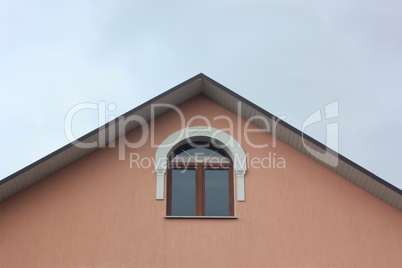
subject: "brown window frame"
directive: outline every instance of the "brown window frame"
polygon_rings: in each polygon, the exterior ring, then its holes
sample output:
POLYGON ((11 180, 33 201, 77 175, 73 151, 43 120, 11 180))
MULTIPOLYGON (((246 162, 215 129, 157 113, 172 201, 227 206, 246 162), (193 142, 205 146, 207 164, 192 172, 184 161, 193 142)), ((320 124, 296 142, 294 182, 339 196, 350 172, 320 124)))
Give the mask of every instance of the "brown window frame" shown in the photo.
MULTIPOLYGON (((233 171, 233 167, 232 160, 228 154, 225 151, 221 150, 230 161, 230 163, 217 163, 203 162, 201 163, 197 162, 191 163, 171 162, 175 154, 174 152, 169 159, 168 163, 167 176, 167 216, 172 216, 172 169, 196 169, 196 216, 205 216, 205 170, 212 169, 225 170, 229 170, 228 182, 229 190, 229 216, 234 216, 234 192, 233 171)), ((179 149, 184 147, 182 145, 179 149)))

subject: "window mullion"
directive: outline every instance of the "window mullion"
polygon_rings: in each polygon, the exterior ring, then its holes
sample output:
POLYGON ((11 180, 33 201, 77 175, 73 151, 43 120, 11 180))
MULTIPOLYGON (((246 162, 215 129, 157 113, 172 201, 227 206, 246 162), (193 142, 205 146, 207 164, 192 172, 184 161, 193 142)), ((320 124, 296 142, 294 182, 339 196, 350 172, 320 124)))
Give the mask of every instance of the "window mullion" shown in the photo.
POLYGON ((196 167, 196 215, 199 216, 203 216, 204 206, 203 201, 204 203, 203 191, 204 193, 203 186, 203 170, 202 165, 197 164, 196 167))
POLYGON ((205 213, 205 167, 204 165, 200 165, 201 170, 200 174, 201 173, 202 190, 202 214, 204 217, 205 213))
POLYGON ((234 181, 233 170, 233 166, 230 166, 229 169, 229 174, 228 178, 229 182, 228 181, 229 189, 229 208, 230 216, 234 216, 234 181))
POLYGON ((167 172, 167 196, 170 198, 167 198, 167 215, 172 215, 172 169, 170 166, 167 172))

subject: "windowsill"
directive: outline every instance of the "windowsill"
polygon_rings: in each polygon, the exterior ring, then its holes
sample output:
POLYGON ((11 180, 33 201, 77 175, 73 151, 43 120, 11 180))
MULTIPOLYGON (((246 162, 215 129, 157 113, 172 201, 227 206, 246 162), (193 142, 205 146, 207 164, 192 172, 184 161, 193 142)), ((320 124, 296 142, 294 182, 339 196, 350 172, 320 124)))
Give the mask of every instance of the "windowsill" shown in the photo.
POLYGON ((238 219, 238 217, 234 216, 165 216, 165 219, 238 219))

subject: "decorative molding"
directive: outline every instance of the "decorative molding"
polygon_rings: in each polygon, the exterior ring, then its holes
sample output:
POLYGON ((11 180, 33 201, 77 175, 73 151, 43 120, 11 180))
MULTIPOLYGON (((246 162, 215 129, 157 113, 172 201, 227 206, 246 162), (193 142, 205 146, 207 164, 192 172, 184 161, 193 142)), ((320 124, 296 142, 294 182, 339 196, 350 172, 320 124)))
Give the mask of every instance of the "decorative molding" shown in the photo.
POLYGON ((193 129, 189 129, 188 132, 191 133, 200 133, 209 134, 212 132, 208 129, 197 128, 193 129))
POLYGON ((163 200, 164 198, 164 175, 166 171, 165 169, 163 172, 157 173, 157 184, 156 199, 159 200, 163 200))
POLYGON ((236 175, 239 176, 243 176, 243 178, 246 172, 246 170, 235 170, 236 175))
POLYGON ((156 169, 155 172, 157 175, 164 175, 166 171, 166 169, 156 169))
POLYGON ((184 129, 177 131, 169 136, 161 143, 156 152, 155 159, 155 171, 157 175, 157 190, 156 197, 159 201, 164 199, 164 174, 166 173, 168 157, 171 152, 178 147, 190 141, 193 141, 199 139, 207 141, 214 141, 223 149, 229 154, 233 162, 233 169, 236 174, 237 180, 237 201, 245 201, 244 194, 244 178, 247 168, 246 154, 239 143, 230 135, 223 131, 210 127, 198 126, 196 127, 184 128, 184 129))
POLYGON ((240 201, 245 201, 245 195, 244 182, 244 178, 246 171, 247 170, 235 170, 236 175, 237 179, 237 200, 240 201))

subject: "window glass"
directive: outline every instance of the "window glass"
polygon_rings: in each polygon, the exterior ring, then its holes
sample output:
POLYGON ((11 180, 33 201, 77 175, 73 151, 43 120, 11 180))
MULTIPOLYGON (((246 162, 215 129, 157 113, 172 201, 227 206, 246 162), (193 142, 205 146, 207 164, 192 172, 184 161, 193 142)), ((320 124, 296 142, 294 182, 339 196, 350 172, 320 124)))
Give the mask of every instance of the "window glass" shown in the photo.
POLYGON ((229 171, 226 169, 220 170, 216 170, 207 169, 205 172, 205 216, 230 216, 229 203, 229 171))
POLYGON ((169 169, 167 180, 167 216, 234 216, 234 203, 233 180, 232 162, 223 149, 217 148, 210 143, 200 142, 189 144, 185 144, 174 150, 170 156, 169 169))
POLYGON ((186 148, 178 149, 176 154, 172 160, 172 162, 200 162, 221 163, 229 163, 230 161, 221 150, 217 149, 205 148, 200 148, 186 148))
POLYGON ((196 171, 193 169, 173 169, 172 172, 172 216, 196 216, 196 171))

